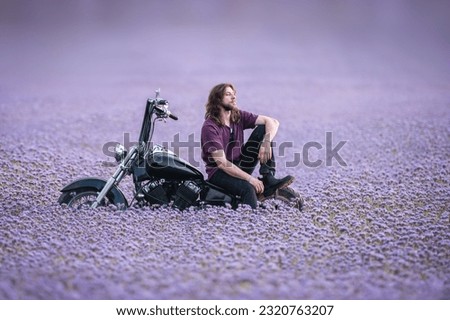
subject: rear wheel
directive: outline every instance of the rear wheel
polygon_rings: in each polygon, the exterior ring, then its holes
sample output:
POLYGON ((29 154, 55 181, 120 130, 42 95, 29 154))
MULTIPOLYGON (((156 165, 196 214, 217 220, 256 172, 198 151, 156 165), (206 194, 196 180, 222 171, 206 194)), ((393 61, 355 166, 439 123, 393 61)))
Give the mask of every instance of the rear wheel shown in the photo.
POLYGON ((285 187, 277 190, 272 198, 273 199, 279 200, 284 202, 301 211, 302 209, 304 204, 304 200, 302 196, 296 191, 290 187, 285 187))

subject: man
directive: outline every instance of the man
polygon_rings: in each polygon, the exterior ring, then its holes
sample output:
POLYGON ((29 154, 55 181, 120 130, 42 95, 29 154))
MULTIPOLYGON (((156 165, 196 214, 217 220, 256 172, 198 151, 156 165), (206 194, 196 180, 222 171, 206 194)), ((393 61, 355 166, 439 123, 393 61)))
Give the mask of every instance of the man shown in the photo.
POLYGON ((291 175, 280 179, 275 178, 275 164, 272 147, 272 142, 278 130, 279 122, 271 117, 253 114, 249 112, 238 109, 236 102, 236 92, 233 85, 228 83, 224 83, 215 86, 210 92, 206 106, 206 112, 201 134, 202 158, 205 163, 207 175, 210 182, 226 190, 232 194, 240 196, 243 204, 249 204, 254 210, 257 206, 257 200, 267 198, 274 194, 277 189, 282 188, 292 183, 294 179, 291 175), (255 128, 248 140, 244 146, 244 129, 255 128), (261 179, 253 177, 252 174, 259 160, 261 179))

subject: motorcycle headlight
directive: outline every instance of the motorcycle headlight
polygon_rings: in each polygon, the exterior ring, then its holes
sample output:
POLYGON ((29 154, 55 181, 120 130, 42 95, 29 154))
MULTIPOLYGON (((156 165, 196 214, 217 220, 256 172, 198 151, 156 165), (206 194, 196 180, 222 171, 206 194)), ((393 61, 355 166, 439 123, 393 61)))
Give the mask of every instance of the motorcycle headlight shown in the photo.
POLYGON ((127 151, 123 145, 119 144, 118 143, 115 147, 114 151, 115 153, 115 158, 117 162, 121 162, 126 156, 127 155, 127 151))

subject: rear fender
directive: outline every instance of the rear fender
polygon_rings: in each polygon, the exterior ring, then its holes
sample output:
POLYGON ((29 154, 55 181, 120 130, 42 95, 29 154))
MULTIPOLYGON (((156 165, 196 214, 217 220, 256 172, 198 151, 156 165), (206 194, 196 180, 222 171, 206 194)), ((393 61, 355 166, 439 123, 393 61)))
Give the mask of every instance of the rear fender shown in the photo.
MULTIPOLYGON (((74 181, 63 187, 60 191, 63 192, 69 192, 77 189, 84 188, 92 188, 100 192, 108 181, 102 179, 89 177, 90 178, 82 178, 74 181)), ((125 205, 125 207, 128 207, 128 203, 123 193, 117 186, 113 186, 108 193, 111 197, 112 202, 116 205, 121 204, 125 205)))

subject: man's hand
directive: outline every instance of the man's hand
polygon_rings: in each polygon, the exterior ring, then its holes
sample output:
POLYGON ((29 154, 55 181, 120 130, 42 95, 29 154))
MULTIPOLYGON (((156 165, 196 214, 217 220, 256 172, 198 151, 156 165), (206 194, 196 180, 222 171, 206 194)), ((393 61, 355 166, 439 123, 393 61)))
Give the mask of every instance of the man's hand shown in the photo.
POLYGON ((261 164, 265 164, 272 156, 272 152, 271 143, 268 141, 263 141, 260 147, 259 152, 258 159, 259 159, 261 164))
POLYGON ((249 180, 248 181, 255 189, 256 193, 259 194, 264 192, 264 186, 263 182, 258 179, 251 176, 249 180))

